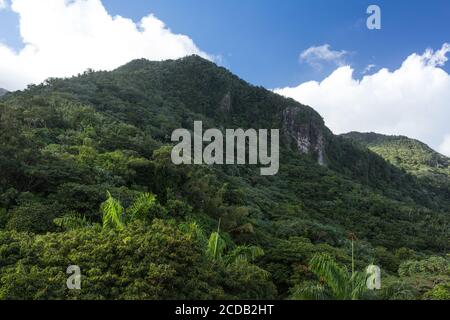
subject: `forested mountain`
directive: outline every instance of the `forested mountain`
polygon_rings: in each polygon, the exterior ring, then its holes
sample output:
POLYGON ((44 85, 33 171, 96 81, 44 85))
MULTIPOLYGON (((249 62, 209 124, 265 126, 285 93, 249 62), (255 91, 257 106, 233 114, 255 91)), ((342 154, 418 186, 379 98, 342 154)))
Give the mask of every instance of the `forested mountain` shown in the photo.
POLYGON ((448 298, 448 264, 450 205, 449 186, 441 182, 434 184, 384 159, 385 155, 347 137, 333 135, 319 114, 311 108, 249 84, 222 68, 196 55, 179 60, 159 62, 136 60, 111 72, 87 72, 71 79, 49 79, 46 83, 7 95, 0 102, 0 229, 0 298, 162 299, 177 298, 296 298, 305 287, 318 284, 318 277, 308 268, 310 259, 317 253, 325 253, 344 266, 352 265, 349 234, 356 235, 356 254, 358 270, 373 262, 383 268, 384 290, 370 296, 374 298, 448 298), (256 166, 174 166, 170 159, 172 131, 179 128, 192 129, 195 120, 202 120, 204 128, 248 128, 281 129, 280 170, 277 176, 261 176, 256 166), (65 287, 67 265, 80 265, 84 276, 83 291, 69 291, 65 287))
POLYGON ((7 92, 8 94, 8 91, 2 88, 0 88, 0 97, 6 94, 7 92))
POLYGON ((430 190, 440 189, 449 194, 450 194, 450 159, 447 157, 435 151, 425 144, 417 140, 402 136, 390 136, 373 133, 365 133, 351 132, 343 136, 359 143, 367 147, 372 151, 376 153, 395 166, 417 177, 430 190))
POLYGON ((425 144, 417 140, 402 136, 390 136, 374 133, 367 133, 351 132, 342 136, 344 136, 360 143, 364 145, 396 166, 404 169, 409 172, 418 174, 422 171, 430 172, 435 171, 441 171, 450 175, 450 159, 447 157, 435 151, 425 144))

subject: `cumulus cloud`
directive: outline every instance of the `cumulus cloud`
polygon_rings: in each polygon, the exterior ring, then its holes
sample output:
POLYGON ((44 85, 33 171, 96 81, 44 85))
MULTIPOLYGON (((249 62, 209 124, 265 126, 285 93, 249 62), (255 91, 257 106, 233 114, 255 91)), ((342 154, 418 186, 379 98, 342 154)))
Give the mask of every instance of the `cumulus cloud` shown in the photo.
POLYGON ((212 57, 200 50, 188 36, 174 33, 160 20, 152 14, 146 16, 136 23, 129 19, 119 16, 112 17, 106 10, 100 0, 11 0, 11 9, 19 15, 20 20, 19 27, 24 46, 18 53, 0 42, 0 86, 10 90, 22 89, 31 83, 39 83, 50 77, 65 77, 77 74, 89 68, 96 70, 110 70, 137 58, 146 58, 152 60, 162 60, 179 58, 193 53, 212 60, 212 57))
POLYGON ((370 73, 373 69, 377 67, 375 64, 369 64, 362 72, 362 74, 366 74, 370 73))
POLYGON ((300 54, 300 61, 305 62, 316 68, 320 69, 322 67, 322 63, 326 62, 327 63, 333 63, 339 66, 345 64, 345 56, 349 53, 343 50, 341 51, 336 51, 332 50, 330 44, 325 44, 320 46, 314 46, 307 49, 300 54))
POLYGON ((7 6, 7 1, 5 0, 0 0, 0 10, 6 8, 7 6))
POLYGON ((278 93, 314 107, 324 118, 328 126, 336 133, 344 133, 350 131, 358 131, 365 132, 372 131, 387 134, 404 135, 424 141, 445 155, 450 156, 450 75, 441 68, 447 60, 446 56, 450 50, 450 46, 447 42, 440 50, 435 51, 428 49, 422 55, 415 53, 409 56, 397 70, 391 71, 384 68, 359 80, 354 77, 354 70, 349 66, 343 66, 338 68, 324 80, 320 82, 310 81, 293 88, 285 88, 274 90, 278 93))

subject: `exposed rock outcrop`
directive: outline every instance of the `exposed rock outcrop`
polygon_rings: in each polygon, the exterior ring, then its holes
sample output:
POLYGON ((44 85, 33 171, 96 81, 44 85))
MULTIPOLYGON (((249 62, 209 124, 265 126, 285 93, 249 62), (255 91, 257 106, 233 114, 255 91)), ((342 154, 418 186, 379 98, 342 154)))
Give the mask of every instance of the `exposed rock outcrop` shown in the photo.
POLYGON ((298 107, 290 107, 283 111, 283 133, 288 145, 297 149, 300 154, 312 154, 317 160, 318 164, 325 166, 326 164, 325 135, 325 127, 322 119, 316 119, 315 115, 311 114, 305 114, 304 110, 298 107))

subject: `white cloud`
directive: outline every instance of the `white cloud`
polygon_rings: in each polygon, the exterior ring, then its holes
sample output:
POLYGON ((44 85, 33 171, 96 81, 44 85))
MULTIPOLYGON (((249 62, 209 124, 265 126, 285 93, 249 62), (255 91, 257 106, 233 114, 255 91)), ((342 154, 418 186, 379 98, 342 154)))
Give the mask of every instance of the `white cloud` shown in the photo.
POLYGON ((328 126, 336 133, 342 133, 354 130, 364 132, 372 131, 387 134, 397 134, 404 135, 424 141, 442 153, 450 156, 450 75, 441 68, 447 60, 446 55, 450 50, 450 44, 444 44, 440 50, 434 51, 428 48, 423 55, 415 54, 410 55, 396 71, 390 71, 385 68, 371 75, 366 75, 360 81, 353 77, 354 70, 349 66, 338 67, 334 72, 321 82, 310 81, 293 88, 276 89, 277 93, 293 98, 298 101, 312 106, 323 116, 328 126))
POLYGON ((153 15, 146 16, 138 23, 120 16, 111 17, 99 0, 11 0, 11 8, 20 16, 20 33, 25 46, 18 53, 0 42, 0 86, 10 90, 22 89, 29 83, 39 83, 49 77, 66 77, 82 72, 89 68, 96 70, 110 70, 137 58, 146 58, 152 60, 174 59, 192 54, 197 54, 206 58, 213 59, 208 55, 200 50, 188 36, 174 33, 166 27, 164 23, 153 15))
POLYGON ((377 67, 375 64, 369 64, 362 72, 362 74, 366 74, 370 73, 373 69, 377 67))
POLYGON ((424 61, 426 61, 427 65, 436 66, 444 66, 448 59, 446 56, 450 51, 450 45, 449 43, 445 43, 439 51, 433 52, 433 50, 429 49, 427 49, 423 56, 424 61))
POLYGON ((439 147, 440 152, 443 154, 448 155, 450 156, 450 134, 449 134, 447 135, 446 135, 443 141, 439 147))
POLYGON ((323 62, 332 63, 338 65, 342 65, 346 63, 344 59, 348 52, 346 51, 335 51, 330 49, 331 47, 328 43, 320 46, 314 46, 307 49, 300 54, 300 62, 306 62, 312 66, 316 68, 321 68, 323 62))
POLYGON ((3 9, 5 9, 7 6, 7 1, 5 0, 0 0, 0 10, 3 9))

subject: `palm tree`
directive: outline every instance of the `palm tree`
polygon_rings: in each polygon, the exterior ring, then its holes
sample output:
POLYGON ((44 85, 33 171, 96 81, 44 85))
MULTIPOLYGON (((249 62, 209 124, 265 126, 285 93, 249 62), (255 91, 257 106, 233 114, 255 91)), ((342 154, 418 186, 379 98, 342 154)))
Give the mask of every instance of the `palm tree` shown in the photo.
POLYGON ((156 196, 150 193, 142 193, 135 199, 133 203, 126 211, 126 216, 130 221, 138 219, 144 219, 155 204, 156 202, 156 196))
POLYGON ((259 247, 255 246, 241 245, 243 246, 238 246, 230 252, 225 256, 225 262, 228 264, 237 262, 241 261, 248 262, 252 262, 254 261, 265 254, 263 249, 259 247))
POLYGON ((224 262, 227 266, 233 263, 242 262, 253 262, 259 257, 264 255, 264 252, 262 248, 255 246, 250 246, 246 245, 242 246, 238 246, 229 252, 225 254, 226 248, 226 243, 224 239, 220 236, 220 228, 221 220, 219 220, 218 228, 217 231, 212 233, 209 239, 206 251, 209 256, 215 261, 219 261, 224 262))
POLYGON ((101 205, 103 228, 106 229, 110 228, 118 230, 122 230, 126 224, 133 220, 146 218, 150 210, 156 203, 156 197, 150 193, 143 193, 136 198, 132 205, 125 210, 120 201, 114 198, 108 190, 107 195, 107 200, 101 205))
POLYGON ((119 230, 122 230, 124 227, 124 216, 125 214, 124 209, 120 202, 116 199, 112 197, 111 193, 107 190, 107 200, 101 204, 100 210, 102 211, 102 217, 103 229, 112 228, 119 230))
POLYGON ((207 254, 215 260, 219 260, 222 259, 224 252, 226 248, 226 243, 224 239, 220 236, 220 229, 221 219, 219 219, 218 227, 217 231, 212 233, 209 239, 207 247, 207 254))
POLYGON ((366 283, 367 279, 367 274, 362 272, 357 272, 349 273, 346 267, 341 267, 332 257, 327 254, 317 254, 311 259, 309 267, 311 271, 320 279, 321 283, 319 284, 309 284, 298 289, 293 295, 293 299, 308 300, 357 300, 362 298, 367 291, 366 283))

